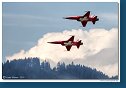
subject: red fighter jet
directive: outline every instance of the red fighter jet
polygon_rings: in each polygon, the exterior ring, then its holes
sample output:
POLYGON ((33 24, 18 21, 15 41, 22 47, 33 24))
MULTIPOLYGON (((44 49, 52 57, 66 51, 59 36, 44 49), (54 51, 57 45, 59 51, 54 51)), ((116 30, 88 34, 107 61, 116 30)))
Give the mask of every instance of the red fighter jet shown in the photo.
POLYGON ((94 23, 100 19, 96 17, 98 16, 90 16, 90 11, 86 11, 88 12, 83 16, 76 16, 64 17, 64 19, 76 20, 82 23, 83 27, 85 27, 88 21, 90 21, 94 24, 96 24, 94 23))
POLYGON ((59 41, 49 42, 47 43, 56 44, 61 44, 61 45, 66 47, 67 51, 71 51, 70 50, 72 46, 77 46, 78 50, 81 44, 82 46, 83 44, 81 41, 81 40, 75 42, 74 40, 74 36, 71 37, 71 38, 65 41, 59 41))

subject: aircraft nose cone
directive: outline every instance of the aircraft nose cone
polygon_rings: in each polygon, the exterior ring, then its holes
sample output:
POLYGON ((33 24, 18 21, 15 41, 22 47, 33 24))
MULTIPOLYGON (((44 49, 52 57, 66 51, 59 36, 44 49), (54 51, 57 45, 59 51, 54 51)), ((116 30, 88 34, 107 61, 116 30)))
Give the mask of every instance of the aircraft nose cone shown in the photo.
POLYGON ((63 19, 68 19, 68 17, 63 17, 63 19))

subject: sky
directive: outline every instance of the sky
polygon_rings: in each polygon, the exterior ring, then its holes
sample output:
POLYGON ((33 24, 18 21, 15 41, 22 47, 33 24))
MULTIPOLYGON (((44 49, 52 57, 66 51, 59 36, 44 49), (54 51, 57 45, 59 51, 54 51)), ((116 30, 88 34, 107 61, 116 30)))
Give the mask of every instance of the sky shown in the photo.
MULTIPOLYGON (((8 59, 12 59, 27 56, 39 56, 43 58, 51 59, 52 63, 56 60, 56 62, 61 61, 66 61, 67 56, 68 57, 70 58, 77 57, 73 59, 77 63, 78 63, 83 62, 88 66, 97 67, 100 70, 104 68, 104 73, 108 72, 107 68, 116 68, 114 72, 115 73, 107 73, 110 75, 117 75, 118 57, 119 56, 114 54, 118 54, 118 3, 92 3, 87 3, 83 2, 79 3, 75 2, 71 2, 67 3, 63 2, 58 3, 54 2, 50 3, 43 2, 39 3, 22 3, 24 2, 16 3, 12 2, 8 3, 9 2, 3 2, 2 5, 2 55, 3 63, 8 57, 8 59), (69 38, 71 34, 72 34, 76 35, 79 40, 80 37, 84 41, 86 41, 86 50, 84 46, 77 51, 78 55, 75 56, 74 52, 75 53, 77 49, 73 46, 73 51, 69 52, 64 52, 65 48, 61 46, 60 49, 55 46, 46 44, 47 40, 52 41, 56 39, 67 39, 69 38), (86 27, 84 29, 82 26, 80 22, 68 20, 63 19, 63 17, 70 16, 83 15, 87 12, 84 11, 91 11, 92 16, 93 15, 97 15, 99 19, 99 22, 98 20, 94 26, 91 22, 87 23, 86 27), (108 55, 106 62, 102 64, 98 63, 96 57, 100 58, 105 56, 108 55), (52 60, 49 56, 49 55, 51 56, 56 59, 52 60), (50 55, 54 50, 58 51, 50 55), (97 35, 102 36, 104 36, 99 38, 101 39, 96 39, 99 37, 97 35), (62 53, 60 56, 57 55, 59 52, 62 53), (111 52, 109 51, 114 52, 111 54, 106 52, 111 52), (113 58, 112 61, 108 60, 108 59, 113 58), (82 61, 82 58, 87 61, 82 61), (43 56, 39 55, 41 54, 45 54, 43 56), (77 62, 77 58, 78 59, 80 60, 77 62), (92 60, 92 58, 96 58, 95 59, 92 60), (87 37, 86 39, 83 37, 87 37), (55 55, 57 57, 53 57, 55 55), (94 65, 99 64, 97 66, 94 65)), ((104 60, 105 62, 105 57, 104 60)))

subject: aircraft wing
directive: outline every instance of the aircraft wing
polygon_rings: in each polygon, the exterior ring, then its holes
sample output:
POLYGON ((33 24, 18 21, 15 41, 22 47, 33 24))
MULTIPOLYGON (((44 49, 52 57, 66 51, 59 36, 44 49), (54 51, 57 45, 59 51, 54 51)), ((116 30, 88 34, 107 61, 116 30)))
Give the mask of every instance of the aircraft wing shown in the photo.
POLYGON ((81 22, 83 26, 84 27, 85 27, 87 23, 87 21, 83 21, 81 22))
POLYGON ((67 40, 69 41, 74 41, 74 36, 72 36, 72 37, 67 40))
POLYGON ((67 51, 71 51, 70 50, 72 46, 66 46, 67 51))
POLYGON ((85 17, 89 17, 90 13, 90 11, 89 11, 83 16, 85 17))

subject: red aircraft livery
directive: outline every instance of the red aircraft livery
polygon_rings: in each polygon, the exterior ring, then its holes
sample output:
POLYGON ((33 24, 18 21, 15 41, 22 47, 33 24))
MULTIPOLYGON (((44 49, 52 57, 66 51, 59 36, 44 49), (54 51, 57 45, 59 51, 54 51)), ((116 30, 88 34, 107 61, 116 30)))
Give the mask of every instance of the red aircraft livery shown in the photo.
POLYGON ((90 16, 90 11, 86 11, 88 12, 83 16, 76 16, 64 17, 64 19, 67 19, 76 20, 82 23, 83 27, 85 27, 88 21, 90 21, 94 24, 96 24, 94 23, 100 19, 96 17, 98 16, 90 16))
POLYGON ((61 45, 66 47, 67 51, 71 51, 70 50, 72 46, 77 46, 78 50, 81 44, 82 46, 83 44, 81 41, 81 40, 75 42, 74 40, 74 36, 72 36, 72 37, 65 41, 59 41, 49 42, 47 43, 56 44, 61 44, 61 45))

